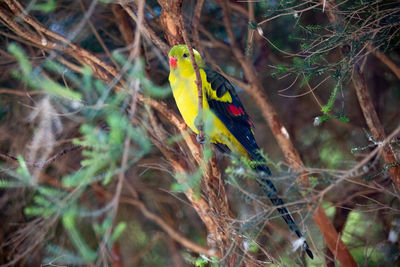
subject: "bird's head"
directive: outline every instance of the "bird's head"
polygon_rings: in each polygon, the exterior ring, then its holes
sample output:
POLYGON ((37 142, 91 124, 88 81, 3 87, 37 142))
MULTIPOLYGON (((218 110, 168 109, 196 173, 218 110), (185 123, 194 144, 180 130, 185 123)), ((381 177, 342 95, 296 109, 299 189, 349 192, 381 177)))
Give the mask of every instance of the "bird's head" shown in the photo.
MULTIPOLYGON (((188 47, 185 45, 174 45, 176 46, 172 47, 169 53, 169 62, 171 70, 179 68, 179 69, 193 72, 194 71, 191 63, 189 51, 188 47)), ((199 67, 203 67, 204 65, 203 61, 199 53, 199 52, 194 49, 193 50, 196 62, 197 63, 199 67)))

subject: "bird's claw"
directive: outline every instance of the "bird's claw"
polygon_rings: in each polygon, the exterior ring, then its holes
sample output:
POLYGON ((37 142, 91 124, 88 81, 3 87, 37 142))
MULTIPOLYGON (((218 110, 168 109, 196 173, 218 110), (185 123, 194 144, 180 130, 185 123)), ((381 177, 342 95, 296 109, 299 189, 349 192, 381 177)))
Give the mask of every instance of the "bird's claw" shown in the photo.
POLYGON ((197 134, 196 137, 197 142, 201 145, 203 145, 205 142, 205 138, 203 134, 197 134))

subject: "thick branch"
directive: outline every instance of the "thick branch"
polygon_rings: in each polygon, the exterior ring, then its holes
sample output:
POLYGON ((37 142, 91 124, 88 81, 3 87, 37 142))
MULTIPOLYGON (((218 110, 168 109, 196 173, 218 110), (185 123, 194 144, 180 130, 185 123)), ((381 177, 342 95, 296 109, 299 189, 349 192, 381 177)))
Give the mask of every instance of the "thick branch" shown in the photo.
MULTIPOLYGON (((373 103, 367 88, 365 78, 358 65, 354 67, 352 78, 353 83, 364 117, 373 137, 377 142, 381 142, 386 138, 384 130, 373 105, 373 103)), ((343 19, 337 11, 336 5, 334 0, 326 1, 326 8, 328 19, 332 24, 336 24, 343 19)), ((370 51, 376 51, 375 55, 395 73, 397 77, 400 77, 400 71, 397 66, 386 57, 369 44, 368 47, 370 51)), ((398 161, 389 143, 383 148, 383 157, 386 164, 398 163, 398 161)), ((400 189, 400 166, 394 166, 389 168, 389 174, 393 182, 399 191, 400 189)), ((325 2, 324 0, 320 0, 321 2, 325 2)))
POLYGON ((195 48, 199 51, 202 52, 201 49, 200 44, 199 29, 200 19, 202 7, 204 3, 204 0, 198 0, 195 8, 193 22, 193 39, 195 48))
POLYGON ((357 264, 352 256, 349 252, 346 246, 341 239, 333 225, 325 222, 330 222, 329 219, 321 207, 316 210, 313 216, 314 221, 320 229, 323 234, 324 232, 324 237, 329 249, 337 259, 341 262, 343 266, 357 266, 357 264))
MULTIPOLYGON (((148 210, 144 203, 137 199, 126 197, 121 197, 119 202, 132 205, 138 208, 146 218, 154 222, 159 226, 173 239, 179 243, 183 246, 195 252, 209 256, 215 255, 214 251, 203 247, 193 242, 182 235, 164 221, 162 218, 148 210)), ((101 194, 109 199, 113 199, 113 195, 105 190, 100 186, 96 184, 93 184, 92 187, 97 192, 101 194)))
MULTIPOLYGON (((20 37, 25 38, 37 46, 47 50, 56 50, 65 52, 79 61, 90 66, 94 72, 95 76, 109 83, 114 77, 120 77, 119 73, 113 68, 86 50, 78 46, 67 39, 47 29, 28 14, 24 14, 21 18, 38 32, 41 32, 47 39, 46 43, 42 42, 41 37, 32 32, 15 22, 14 18, 23 12, 22 6, 17 1, 7 1, 6 3, 15 14, 11 14, 3 8, 0 7, 0 18, 9 25, 11 29, 18 33, 20 37)), ((209 198, 216 202, 212 209, 218 209, 218 212, 213 211, 206 200, 196 195, 193 189, 188 189, 185 193, 188 198, 206 226, 215 239, 228 245, 230 241, 229 222, 229 220, 224 220, 228 215, 229 208, 221 177, 209 177, 210 183, 215 183, 221 185, 217 187, 220 190, 214 192, 213 196, 209 195, 209 198), (218 214, 218 216, 213 215, 218 214)), ((200 148, 193 138, 182 131, 188 144, 191 149, 192 154, 197 161, 201 162, 201 157, 200 148)), ((175 160, 175 155, 171 155, 171 157, 167 157, 173 165, 176 173, 186 173, 185 167, 175 160)), ((152 99, 153 104, 158 102, 158 107, 165 107, 164 114, 169 119, 172 115, 172 111, 167 109, 165 105, 152 99)), ((186 127, 183 122, 175 118, 171 118, 171 122, 178 126, 182 130, 186 131, 186 127)), ((139 103, 144 103, 144 99, 142 95, 138 94, 137 99, 139 103)), ((214 170, 213 164, 209 175, 219 174, 218 170, 214 170)), ((116 90, 122 87, 115 87, 116 90)))
MULTIPOLYGON (((259 79, 256 74, 257 72, 249 58, 244 55, 237 44, 235 36, 231 27, 231 23, 229 17, 229 10, 225 1, 221 1, 222 7, 224 10, 223 18, 226 30, 231 42, 232 51, 237 59, 240 63, 246 77, 250 86, 243 88, 253 99, 261 111, 264 118, 268 124, 284 155, 290 166, 296 171, 301 171, 305 168, 303 164, 299 154, 291 141, 289 134, 279 118, 279 117, 263 88, 259 79)), ((308 182, 307 176, 302 175, 301 183, 307 184, 308 182)))
MULTIPOLYGON (((244 56, 237 44, 231 25, 229 17, 229 8, 223 0, 221 3, 224 10, 223 18, 226 29, 231 42, 232 49, 235 56, 241 64, 246 77, 249 82, 250 86, 247 91, 252 97, 261 110, 264 118, 268 123, 275 137, 289 164, 295 170, 301 171, 304 167, 304 165, 299 154, 290 139, 290 137, 286 129, 281 122, 274 108, 270 102, 263 88, 259 79, 256 75, 257 72, 248 58, 244 56)), ((314 222, 318 225, 330 249, 336 249, 337 240, 344 245, 340 239, 340 237, 322 208, 323 207, 318 207, 313 217, 314 222)), ((346 253, 340 256, 340 259, 346 260, 351 259, 346 262, 340 262, 344 265, 348 263, 354 262, 354 260, 345 246, 341 246, 339 253, 346 253)), ((300 181, 304 184, 308 184, 308 176, 303 172, 300 181)), ((357 266, 355 265, 347 265, 350 266, 357 266)), ((331 252, 336 253, 336 251, 331 252)))
MULTIPOLYGON (((383 141, 386 137, 385 133, 372 102, 371 96, 370 96, 364 76, 361 72, 358 66, 355 66, 352 79, 354 87, 356 91, 357 97, 361 107, 364 117, 374 139, 378 143, 383 141)), ((392 164, 398 162, 390 144, 390 142, 383 147, 382 154, 386 164, 392 164)), ((400 166, 394 166, 389 168, 389 174, 393 182, 396 186, 399 191, 400 189, 400 166)))
POLYGON ((119 4, 112 4, 111 7, 112 11, 114 15, 115 19, 117 19, 117 23, 116 24, 121 34, 126 45, 133 43, 134 39, 134 29, 131 24, 129 20, 129 16, 119 4))
POLYGON ((367 48, 371 51, 373 51, 374 55, 391 70, 395 74, 398 79, 400 79, 400 69, 392 60, 382 53, 377 49, 375 49, 371 46, 370 46, 367 48))
POLYGON ((182 0, 160 0, 158 1, 162 9, 160 17, 162 26, 164 30, 165 37, 167 41, 171 46, 184 43, 183 36, 182 38, 180 24, 178 23, 180 14, 181 14, 182 0))
POLYGON ((202 82, 201 77, 198 65, 197 65, 194 54, 192 45, 187 34, 186 30, 184 26, 183 18, 182 13, 179 17, 179 21, 183 38, 185 43, 187 46, 189 51, 190 57, 191 62, 195 72, 196 78, 196 79, 195 83, 197 87, 198 97, 198 113, 199 125, 197 126, 199 131, 199 135, 201 139, 204 139, 203 124, 203 101, 202 82))

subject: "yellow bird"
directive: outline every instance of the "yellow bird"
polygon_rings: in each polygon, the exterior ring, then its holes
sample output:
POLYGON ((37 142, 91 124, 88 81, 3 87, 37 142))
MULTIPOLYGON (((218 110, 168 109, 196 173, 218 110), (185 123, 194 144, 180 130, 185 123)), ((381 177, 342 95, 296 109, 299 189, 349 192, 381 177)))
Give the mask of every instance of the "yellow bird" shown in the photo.
MULTIPOLYGON (((205 114, 212 114, 207 117, 207 121, 211 121, 213 124, 207 132, 207 136, 211 143, 215 144, 218 149, 224 152, 246 157, 257 162, 262 162, 263 158, 259 153, 259 148, 255 140, 253 132, 254 125, 244 108, 234 89, 234 85, 220 74, 210 69, 206 68, 202 58, 197 50, 193 50, 196 62, 200 69, 202 83, 203 101, 203 109, 205 114)), ((170 50, 169 57, 170 71, 169 80, 176 103, 181 114, 188 127, 198 135, 199 131, 195 122, 198 112, 198 93, 196 83, 196 75, 190 59, 189 51, 187 45, 176 45, 170 50)), ((260 174, 257 181, 271 201, 276 206, 282 217, 288 225, 291 231, 296 233, 303 247, 312 260, 313 254, 288 209, 287 209, 276 188, 267 176, 271 175, 269 168, 264 164, 257 164, 254 168, 260 174)))

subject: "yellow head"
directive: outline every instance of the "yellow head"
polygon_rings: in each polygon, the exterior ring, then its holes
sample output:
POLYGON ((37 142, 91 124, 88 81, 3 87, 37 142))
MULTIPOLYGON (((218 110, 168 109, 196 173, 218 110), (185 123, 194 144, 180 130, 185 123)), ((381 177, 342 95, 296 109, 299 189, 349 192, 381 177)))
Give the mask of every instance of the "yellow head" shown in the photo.
MULTIPOLYGON (((179 68, 180 72, 184 72, 187 75, 195 72, 191 63, 189 51, 187 46, 185 45, 175 45, 170 51, 168 57, 169 55, 169 59, 170 67, 171 71, 178 70, 179 68)), ((199 53, 199 52, 194 49, 193 50, 196 62, 197 63, 199 67, 204 67, 204 63, 199 53)))

